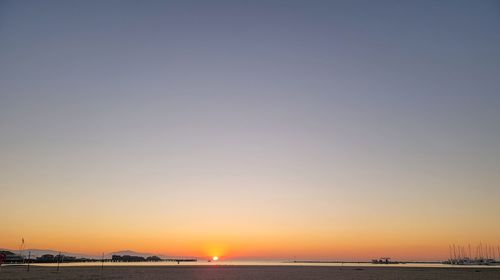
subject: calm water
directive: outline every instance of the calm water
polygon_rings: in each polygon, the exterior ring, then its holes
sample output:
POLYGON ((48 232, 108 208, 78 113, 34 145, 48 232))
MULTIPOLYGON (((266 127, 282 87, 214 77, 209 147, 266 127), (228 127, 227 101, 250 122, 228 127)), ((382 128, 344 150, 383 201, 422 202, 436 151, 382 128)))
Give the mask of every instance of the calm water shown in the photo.
MULTIPOLYGON (((178 264, 175 262, 104 262, 104 264, 100 262, 65 263, 60 264, 61 267, 83 266, 141 266, 332 266, 339 267, 344 266, 348 267, 352 266, 375 267, 426 267, 447 268, 445 267, 454 268, 469 268, 473 267, 482 268, 500 268, 500 266, 469 266, 449 265, 437 263, 414 263, 379 265, 381 264, 362 263, 296 263, 285 261, 263 261, 259 260, 253 261, 222 261, 210 262, 204 260, 196 262, 181 262, 178 264)), ((43 266, 58 266, 55 264, 50 264, 32 264, 30 265, 43 266)))

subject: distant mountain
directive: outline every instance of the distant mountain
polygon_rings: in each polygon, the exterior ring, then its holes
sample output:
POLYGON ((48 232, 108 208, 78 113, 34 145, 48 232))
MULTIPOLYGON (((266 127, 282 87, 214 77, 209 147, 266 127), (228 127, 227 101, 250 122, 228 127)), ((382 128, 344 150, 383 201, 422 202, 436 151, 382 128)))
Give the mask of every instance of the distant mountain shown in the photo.
POLYGON ((138 252, 130 250, 121 250, 123 251, 118 251, 107 253, 103 256, 106 258, 111 258, 113 254, 114 255, 118 255, 122 256, 124 255, 135 256, 146 257, 144 258, 151 256, 156 256, 164 259, 173 258, 173 256, 170 256, 166 255, 143 252, 138 252))
POLYGON ((104 255, 106 256, 104 257, 110 257, 113 255, 120 255, 120 256, 124 255, 137 256, 144 257, 153 256, 157 254, 138 252, 130 250, 123 250, 121 251, 112 252, 104 255))
MULTIPOLYGON (((31 250, 31 257, 36 258, 46 254, 57 255, 60 253, 66 256, 73 256, 78 258, 101 259, 103 255, 92 255, 77 253, 61 251, 61 252, 55 250, 45 249, 24 249, 22 254, 26 257, 31 250)), ((104 254, 104 258, 108 259, 112 257, 112 255, 118 255, 122 256, 124 255, 145 257, 153 256, 157 256, 161 258, 170 258, 171 256, 162 255, 150 253, 138 252, 130 250, 124 250, 120 251, 106 253, 104 254)), ((20 250, 6 249, 0 249, 1 252, 3 250, 12 252, 16 254, 20 254, 20 250)))
MULTIPOLYGON (((24 256, 28 256, 29 252, 31 252, 31 256, 32 258, 36 258, 46 254, 57 255, 60 253, 66 256, 73 256, 79 258, 99 258, 96 256, 84 254, 60 251, 58 251, 47 249, 24 249, 22 253, 24 256)), ((3 250, 12 252, 16 254, 21 254, 20 250, 4 249, 0 249, 0 251, 3 250)))

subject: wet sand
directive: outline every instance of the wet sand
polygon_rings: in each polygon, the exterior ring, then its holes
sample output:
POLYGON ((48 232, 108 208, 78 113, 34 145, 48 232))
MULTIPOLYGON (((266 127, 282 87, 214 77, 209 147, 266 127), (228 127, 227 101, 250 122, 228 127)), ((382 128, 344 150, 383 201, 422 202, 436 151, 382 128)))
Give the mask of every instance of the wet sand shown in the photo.
POLYGON ((126 279, 136 280, 143 279, 158 279, 215 280, 238 279, 244 280, 257 279, 283 280, 288 279, 310 279, 315 280, 332 279, 341 280, 345 279, 360 280, 434 280, 463 280, 500 280, 500 268, 418 268, 406 267, 402 268, 394 267, 329 267, 307 266, 178 266, 149 267, 127 266, 106 267, 102 269, 98 267, 62 267, 58 273, 55 267, 40 267, 32 266, 30 271, 26 272, 26 267, 14 266, 2 266, 0 270, 0 279, 12 280, 21 279, 66 279, 70 280, 95 279, 111 280, 126 279))

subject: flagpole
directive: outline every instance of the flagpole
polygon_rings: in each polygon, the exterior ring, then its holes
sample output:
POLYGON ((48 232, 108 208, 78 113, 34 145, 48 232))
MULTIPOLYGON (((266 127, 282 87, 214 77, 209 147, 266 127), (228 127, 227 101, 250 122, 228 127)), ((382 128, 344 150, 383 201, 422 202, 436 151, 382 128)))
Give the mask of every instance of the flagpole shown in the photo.
POLYGON ((19 248, 19 253, 21 257, 22 262, 24 262, 24 246, 25 242, 24 237, 22 237, 21 244, 19 248))

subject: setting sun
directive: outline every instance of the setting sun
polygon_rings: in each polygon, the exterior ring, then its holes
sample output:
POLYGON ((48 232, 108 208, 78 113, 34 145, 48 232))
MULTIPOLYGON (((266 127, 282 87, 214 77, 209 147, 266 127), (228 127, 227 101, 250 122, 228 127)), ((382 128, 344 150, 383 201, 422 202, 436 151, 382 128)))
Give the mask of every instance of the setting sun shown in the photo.
POLYGON ((214 261, 216 261, 220 258, 217 256, 213 256, 212 259, 214 261))

